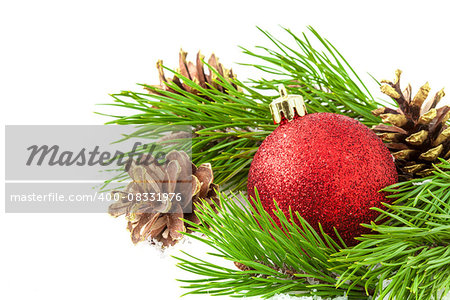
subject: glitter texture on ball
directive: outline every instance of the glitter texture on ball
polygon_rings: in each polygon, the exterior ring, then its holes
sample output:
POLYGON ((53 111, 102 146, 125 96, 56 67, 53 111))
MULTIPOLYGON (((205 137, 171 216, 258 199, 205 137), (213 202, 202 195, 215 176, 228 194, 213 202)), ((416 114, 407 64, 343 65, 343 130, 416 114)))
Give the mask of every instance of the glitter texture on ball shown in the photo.
POLYGON ((315 113, 300 117, 296 117, 291 121, 284 121, 264 141, 255 155, 250 168, 248 182, 248 195, 255 197, 254 187, 257 188, 263 206, 273 217, 274 199, 286 214, 290 207, 296 211, 317 230, 319 221, 326 233, 335 238, 333 227, 335 227, 347 245, 353 245, 358 242, 353 238, 369 231, 359 224, 372 222, 379 214, 370 207, 383 207, 381 202, 388 202, 384 193, 378 191, 397 182, 397 172, 391 154, 381 140, 368 127, 353 119, 342 115, 327 113, 315 113))

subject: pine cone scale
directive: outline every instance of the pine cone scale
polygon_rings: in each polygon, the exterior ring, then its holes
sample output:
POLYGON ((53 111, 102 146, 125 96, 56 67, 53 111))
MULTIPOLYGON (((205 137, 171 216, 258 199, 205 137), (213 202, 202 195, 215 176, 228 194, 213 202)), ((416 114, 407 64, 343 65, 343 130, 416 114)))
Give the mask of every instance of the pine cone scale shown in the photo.
POLYGON ((212 101, 210 98, 201 91, 184 82, 183 78, 179 78, 181 76, 185 78, 194 82, 204 89, 216 89, 223 93, 228 93, 226 89, 222 87, 222 85, 217 83, 218 77, 215 73, 216 72, 222 76, 224 80, 231 84, 234 88, 238 88, 233 82, 235 75, 231 69, 226 69, 219 61, 215 54, 212 54, 208 60, 208 75, 205 71, 205 65, 203 61, 205 57, 198 51, 195 62, 195 63, 187 61, 187 53, 180 48, 178 66, 175 71, 182 76, 175 75, 171 78, 167 78, 164 73, 163 61, 159 59, 156 65, 159 75, 160 85, 146 88, 150 93, 159 95, 163 94, 159 90, 172 92, 173 93, 182 94, 182 92, 176 91, 172 84, 174 84, 181 90, 190 93, 198 95, 207 100, 212 101))
POLYGON ((376 109, 372 113, 382 119, 383 124, 376 125, 372 129, 386 144, 394 157, 401 177, 406 180, 416 177, 428 176, 433 169, 433 164, 440 162, 439 159, 448 159, 450 156, 450 131, 447 122, 450 117, 450 106, 436 107, 445 94, 442 88, 433 98, 429 98, 430 86, 427 82, 421 87, 414 97, 412 97, 412 89, 410 85, 402 92, 400 88, 400 79, 401 71, 397 70, 395 74, 395 78, 393 82, 385 80, 382 81, 381 91, 392 98, 398 105, 400 109, 395 109, 384 107, 376 109))
POLYGON ((182 238, 182 233, 187 231, 184 219, 197 223, 201 222, 195 214, 196 206, 192 207, 192 212, 183 213, 189 204, 198 202, 200 198, 204 199, 215 208, 218 202, 216 191, 218 187, 213 182, 214 177, 210 164, 203 164, 198 167, 193 165, 188 155, 182 151, 171 151, 166 156, 166 162, 159 166, 152 157, 144 157, 140 160, 150 163, 144 166, 134 162, 130 165, 129 174, 133 181, 122 191, 113 191, 113 195, 120 194, 119 200, 109 206, 109 214, 115 217, 125 215, 128 220, 127 228, 131 233, 131 239, 134 244, 146 240, 153 240, 161 243, 163 247, 174 245, 182 238), (140 196, 153 194, 159 197, 163 195, 180 194, 185 201, 180 202, 176 200, 161 199, 157 201, 140 201, 140 196))

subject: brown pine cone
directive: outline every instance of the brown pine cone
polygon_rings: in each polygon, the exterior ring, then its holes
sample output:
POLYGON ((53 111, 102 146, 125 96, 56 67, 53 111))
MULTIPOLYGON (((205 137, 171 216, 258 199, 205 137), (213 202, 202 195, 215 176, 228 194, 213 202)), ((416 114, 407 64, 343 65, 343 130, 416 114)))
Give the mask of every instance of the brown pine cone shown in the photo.
MULTIPOLYGON (((179 66, 175 71, 188 79, 193 81, 205 89, 216 89, 223 93, 227 93, 227 90, 217 83, 218 76, 214 71, 216 72, 237 89, 236 85, 232 81, 235 77, 231 69, 226 69, 219 61, 219 60, 213 53, 208 60, 208 73, 205 72, 205 66, 203 62, 205 57, 198 51, 195 64, 186 60, 187 52, 184 52, 181 48, 179 55, 179 66)), ((178 86, 182 90, 190 93, 197 94, 206 99, 211 100, 208 96, 203 94, 187 85, 184 81, 175 74, 172 79, 165 76, 162 60, 158 60, 156 66, 159 73, 160 85, 156 87, 162 90, 169 91, 175 93, 179 93, 170 87, 172 83, 178 86)), ((148 89, 150 93, 159 94, 158 92, 152 89, 148 89)))
POLYGON ((450 117, 450 106, 436 107, 440 100, 445 95, 443 89, 438 92, 434 97, 430 98, 426 101, 430 90, 428 83, 422 86, 413 98, 410 85, 402 92, 400 88, 400 79, 401 71, 397 70, 394 82, 386 80, 382 81, 381 91, 392 98, 399 105, 398 109, 384 107, 377 109, 372 112, 375 116, 380 116, 384 124, 377 125, 372 128, 384 142, 394 156, 401 180, 407 180, 417 177, 429 176, 434 169, 432 165, 440 162, 438 158, 450 159, 450 129, 447 122, 450 117))
POLYGON ((194 204, 203 199, 213 206, 218 205, 218 198, 216 193, 218 186, 213 183, 213 173, 210 164, 203 164, 197 167, 192 163, 188 155, 183 151, 171 151, 166 156, 166 161, 163 165, 155 162, 152 156, 144 156, 140 161, 146 163, 139 163, 133 162, 128 172, 132 180, 123 191, 114 191, 112 196, 120 199, 109 206, 109 214, 115 217, 125 214, 128 221, 128 229, 131 233, 131 238, 134 244, 144 240, 158 241, 165 247, 176 244, 182 237, 181 232, 187 232, 185 224, 182 218, 198 224, 199 220, 195 214, 196 208, 194 204), (171 195, 178 195, 170 201, 164 198, 164 194, 171 195), (192 212, 188 213, 183 212, 192 204, 192 212), (175 200, 179 196, 182 201, 175 200), (162 199, 162 201, 155 201, 155 199, 162 199))

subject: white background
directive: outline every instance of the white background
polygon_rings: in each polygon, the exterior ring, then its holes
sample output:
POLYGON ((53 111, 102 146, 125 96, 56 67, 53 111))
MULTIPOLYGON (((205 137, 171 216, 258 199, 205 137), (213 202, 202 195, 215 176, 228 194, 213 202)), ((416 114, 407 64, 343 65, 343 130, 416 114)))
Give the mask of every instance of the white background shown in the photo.
MULTIPOLYGON (((108 120, 92 112, 106 109, 95 104, 112 102, 108 94, 129 89, 139 90, 135 83, 159 83, 154 64, 159 57, 169 66, 176 67, 179 47, 189 52, 192 59, 198 49, 209 55, 213 50, 227 67, 231 65, 241 80, 255 75, 250 69, 234 64, 247 60, 237 46, 251 47, 257 44, 266 44, 266 39, 255 29, 256 24, 283 38, 279 24, 299 33, 311 25, 333 42, 360 74, 370 73, 379 79, 392 79, 396 67, 404 70, 403 83, 412 82, 414 91, 428 79, 433 92, 450 84, 450 34, 449 5, 444 1, 266 1, 84 1, 19 1, 0 1, 0 75, 1 119, 4 124, 100 124, 108 120)), ((174 278, 190 277, 173 266, 175 262, 166 256, 161 259, 159 254, 147 245, 132 246, 125 228, 125 221, 113 219, 106 214, 0 214, 1 292, 2 299, 176 299, 182 292, 174 278)), ((203 251, 195 245, 180 247, 197 253, 203 251)), ((381 96, 373 83, 371 88, 375 95, 381 96)), ((371 82, 368 76, 363 76, 366 82, 371 82)), ((5 132, 1 130, 2 144, 5 132)), ((448 95, 444 101, 450 104, 448 95)))

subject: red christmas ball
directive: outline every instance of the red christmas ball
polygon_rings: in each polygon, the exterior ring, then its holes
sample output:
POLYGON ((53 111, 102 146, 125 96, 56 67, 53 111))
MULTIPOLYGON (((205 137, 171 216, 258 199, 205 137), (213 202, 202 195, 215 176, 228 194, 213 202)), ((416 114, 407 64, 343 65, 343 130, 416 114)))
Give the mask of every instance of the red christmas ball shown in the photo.
POLYGON ((371 223, 379 214, 370 207, 382 207, 381 202, 387 202, 384 194, 379 191, 383 188, 397 182, 397 172, 391 155, 385 145, 368 127, 351 118, 333 113, 315 113, 300 117, 296 116, 292 121, 284 121, 264 141, 255 155, 250 168, 248 180, 248 195, 255 197, 254 187, 256 187, 264 209, 274 217, 274 198, 283 212, 287 213, 290 207, 296 211, 317 230, 319 221, 326 233, 335 238, 334 226, 348 246, 358 243, 355 238, 368 231, 360 223, 371 223))

